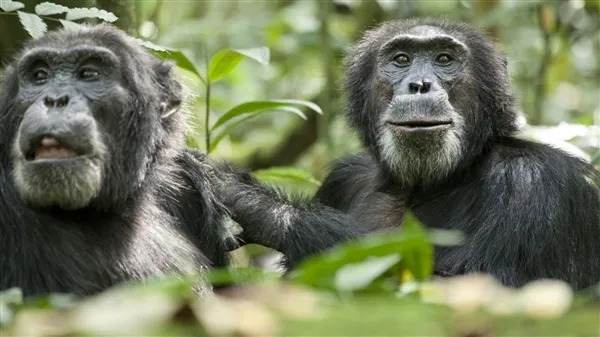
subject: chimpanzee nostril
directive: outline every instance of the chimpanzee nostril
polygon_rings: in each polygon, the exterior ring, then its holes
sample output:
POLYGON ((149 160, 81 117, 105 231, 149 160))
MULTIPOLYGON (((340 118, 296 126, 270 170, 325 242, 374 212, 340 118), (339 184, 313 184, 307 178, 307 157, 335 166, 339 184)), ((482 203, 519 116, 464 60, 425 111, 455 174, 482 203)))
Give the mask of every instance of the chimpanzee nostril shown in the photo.
POLYGON ((423 80, 425 81, 421 81, 411 82, 409 84, 409 93, 411 94, 415 94, 419 93, 424 94, 429 92, 431 88, 432 83, 429 81, 423 80))
POLYGON ((53 107, 54 105, 54 100, 47 96, 45 97, 44 97, 43 101, 45 106, 48 107, 53 107))
POLYGON ((409 93, 411 94, 415 94, 419 92, 421 87, 421 83, 420 83, 413 82, 409 83, 409 93))
POLYGON ((60 108, 64 107, 68 104, 69 100, 69 97, 65 95, 65 96, 60 97, 56 102, 56 106, 60 108))
POLYGON ((62 96, 57 98, 53 98, 49 96, 44 97, 43 101, 45 106, 49 108, 55 107, 59 108, 63 108, 67 106, 69 102, 69 97, 68 95, 64 95, 62 96))
POLYGON ((422 85, 420 89, 420 92, 424 94, 425 93, 429 92, 431 88, 431 85, 432 83, 428 81, 423 81, 422 85))

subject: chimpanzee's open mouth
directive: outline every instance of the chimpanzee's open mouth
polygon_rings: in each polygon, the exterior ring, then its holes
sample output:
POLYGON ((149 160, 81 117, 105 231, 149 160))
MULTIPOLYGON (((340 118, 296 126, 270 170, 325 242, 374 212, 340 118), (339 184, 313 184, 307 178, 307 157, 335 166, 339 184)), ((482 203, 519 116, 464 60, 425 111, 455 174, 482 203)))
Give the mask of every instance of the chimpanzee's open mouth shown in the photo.
POLYGON ((28 161, 47 160, 56 160, 71 159, 80 155, 76 150, 65 144, 56 138, 51 136, 45 136, 38 140, 32 143, 24 158, 28 161))
POLYGON ((396 127, 397 127, 409 130, 429 130, 444 129, 448 128, 452 126, 452 120, 412 120, 410 121, 388 121, 387 123, 396 127))

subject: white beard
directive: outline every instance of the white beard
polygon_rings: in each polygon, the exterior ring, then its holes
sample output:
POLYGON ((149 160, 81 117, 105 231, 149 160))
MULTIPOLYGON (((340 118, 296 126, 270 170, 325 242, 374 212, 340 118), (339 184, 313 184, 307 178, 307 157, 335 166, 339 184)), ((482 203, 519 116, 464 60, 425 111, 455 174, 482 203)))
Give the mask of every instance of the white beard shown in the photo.
POLYGON ((378 143, 382 158, 387 164, 394 175, 403 182, 410 184, 421 182, 427 184, 446 177, 456 168, 463 155, 464 131, 464 119, 460 114, 453 110, 451 116, 454 126, 438 137, 432 134, 425 150, 417 149, 409 144, 409 137, 420 137, 424 135, 412 135, 406 134, 399 136, 391 129, 384 125, 378 139, 378 143))

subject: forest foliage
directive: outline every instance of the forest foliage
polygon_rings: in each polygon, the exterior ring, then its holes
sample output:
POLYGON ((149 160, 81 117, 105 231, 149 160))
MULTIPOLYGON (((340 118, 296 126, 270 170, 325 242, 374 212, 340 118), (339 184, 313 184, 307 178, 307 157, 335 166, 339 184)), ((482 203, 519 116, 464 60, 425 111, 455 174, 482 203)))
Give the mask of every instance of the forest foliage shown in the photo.
MULTIPOLYGON (((331 159, 361 150, 356 135, 345 126, 343 118, 343 94, 339 90, 342 55, 366 27, 387 19, 421 15, 441 15, 468 21, 488 31, 508 54, 511 73, 527 122, 522 136, 555 144, 600 165, 600 33, 600 5, 593 1, 446 1, 442 2, 338 1, 217 1, 188 2, 148 1, 119 5, 109 1, 81 1, 91 7, 68 6, 69 2, 0 1, 0 34, 6 38, 5 17, 15 17, 9 29, 17 36, 19 28, 35 39, 60 26, 70 28, 85 21, 114 23, 159 57, 176 62, 180 79, 185 83, 194 129, 187 135, 188 145, 208 150, 211 156, 228 159, 253 170, 260 179, 310 194, 318 187, 331 159)), ((429 282, 432 271, 433 243, 450 245, 460 243, 460 234, 427 231, 409 215, 405 231, 391 235, 369 237, 354 243, 340 245, 301 264, 283 282, 279 274, 247 266, 254 255, 265 254, 265 250, 255 246, 236 253, 237 269, 210 271, 193 279, 167 278, 147 284, 128 284, 87 299, 77 299, 68 294, 56 294, 24 301, 18 288, 0 293, 0 335, 132 334, 157 335, 409 335, 529 335, 533 336, 592 335, 600 334, 600 285, 576 294, 563 282, 539 281, 517 290, 504 288, 482 274, 429 282), (189 285, 202 279, 216 284, 245 283, 214 298, 198 300, 189 291, 189 285)), ((3 65, 12 51, 8 39, 0 45, 3 65)))

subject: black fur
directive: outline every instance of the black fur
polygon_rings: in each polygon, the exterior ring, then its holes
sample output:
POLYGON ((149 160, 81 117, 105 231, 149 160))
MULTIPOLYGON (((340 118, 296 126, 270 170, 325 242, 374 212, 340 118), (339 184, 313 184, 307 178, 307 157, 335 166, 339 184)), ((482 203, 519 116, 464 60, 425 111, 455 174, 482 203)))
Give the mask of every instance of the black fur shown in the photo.
MULTIPOLYGON (((600 173, 588 163, 552 147, 515 138, 517 113, 516 102, 512 94, 504 56, 475 29, 466 25, 428 18, 385 23, 366 33, 364 37, 350 52, 346 60, 346 89, 349 95, 347 118, 351 127, 358 131, 368 152, 339 160, 315 197, 319 201, 348 213, 371 230, 388 230, 401 226, 404 210, 409 208, 427 227, 463 230, 467 238, 461 246, 435 248, 435 273, 442 275, 453 275, 477 272, 490 273, 506 285, 521 286, 532 279, 553 278, 568 281, 576 290, 600 282, 600 173), (467 52, 456 56, 457 61, 464 56, 465 68, 452 73, 452 77, 444 80, 436 73, 418 68, 421 63, 414 63, 405 74, 386 64, 380 47, 400 34, 427 35, 433 31, 451 36, 466 46, 467 52), (400 120, 409 116, 433 119, 458 113, 463 123, 455 123, 451 129, 459 135, 461 151, 449 150, 448 142, 430 135, 421 142, 414 141, 420 134, 398 131, 393 141, 381 141, 381 136, 391 126, 381 119, 391 116, 400 120), (405 79, 415 73, 439 86, 435 97, 446 97, 451 107, 427 106, 435 99, 424 93, 407 97, 405 79), (454 165, 434 166, 441 154, 453 154, 454 165)), ((433 43, 427 48, 432 53, 440 52, 438 44, 433 43)), ((410 45, 397 45, 397 50, 410 50, 410 45)))
POLYGON ((211 164, 216 168, 215 173, 218 177, 215 184, 220 198, 230 211, 233 219, 240 224, 244 232, 236 238, 243 244, 257 244, 277 250, 284 255, 284 269, 290 269, 307 256, 314 254, 338 243, 351 240, 367 233, 366 227, 361 226, 346 214, 324 205, 301 197, 290 199, 286 192, 280 189, 262 184, 250 174, 226 162, 211 164))
MULTIPOLYGON (((234 239, 223 224, 231 215, 222 202, 244 202, 242 218, 236 217, 253 240, 279 250, 285 254, 289 266, 310 254, 357 235, 360 231, 353 232, 351 222, 342 223, 345 216, 330 209, 289 200, 283 195, 262 185, 229 164, 209 163, 203 152, 186 148, 184 142, 185 114, 179 110, 182 100, 182 88, 172 76, 172 65, 156 59, 126 35, 107 24, 49 33, 42 38, 28 42, 23 51, 6 70, 0 101, 0 284, 0 290, 15 286, 21 287, 26 296, 59 291, 89 296, 121 282, 159 277, 168 273, 193 274, 211 267, 222 267, 228 265, 227 252, 233 248, 234 239), (69 159, 42 159, 43 139, 58 141, 63 152, 80 155, 69 159), (236 186, 235 193, 245 193, 238 199, 229 199, 229 193, 221 197, 214 188, 226 186, 235 179, 246 180, 247 184, 236 186), (64 56, 75 48, 83 49, 78 55, 64 56)), ((210 286, 198 285, 198 292, 210 291, 210 286)))

